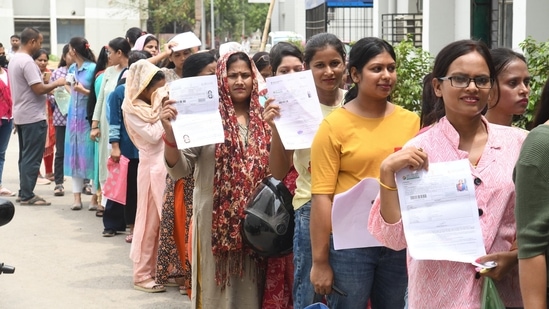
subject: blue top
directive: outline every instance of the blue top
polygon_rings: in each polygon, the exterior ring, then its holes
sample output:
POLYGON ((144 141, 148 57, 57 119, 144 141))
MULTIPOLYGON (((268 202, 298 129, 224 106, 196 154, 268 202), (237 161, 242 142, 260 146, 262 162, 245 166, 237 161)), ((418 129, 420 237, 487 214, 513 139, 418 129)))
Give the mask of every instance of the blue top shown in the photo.
POLYGON ((138 149, 135 147, 128 134, 124 124, 123 115, 121 107, 124 99, 125 85, 120 83, 110 95, 108 99, 109 113, 110 113, 109 120, 109 143, 118 142, 122 154, 129 159, 138 159, 139 157, 138 149))

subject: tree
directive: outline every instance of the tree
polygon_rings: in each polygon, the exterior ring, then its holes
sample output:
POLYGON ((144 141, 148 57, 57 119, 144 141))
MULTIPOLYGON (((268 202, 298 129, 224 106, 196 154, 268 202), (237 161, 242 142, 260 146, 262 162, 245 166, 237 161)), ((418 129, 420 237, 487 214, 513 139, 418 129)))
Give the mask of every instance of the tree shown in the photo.
POLYGON ((149 32, 160 33, 162 29, 171 24, 176 23, 181 25, 186 24, 194 25, 193 15, 194 1, 190 0, 149 0, 149 20, 152 27, 149 32))

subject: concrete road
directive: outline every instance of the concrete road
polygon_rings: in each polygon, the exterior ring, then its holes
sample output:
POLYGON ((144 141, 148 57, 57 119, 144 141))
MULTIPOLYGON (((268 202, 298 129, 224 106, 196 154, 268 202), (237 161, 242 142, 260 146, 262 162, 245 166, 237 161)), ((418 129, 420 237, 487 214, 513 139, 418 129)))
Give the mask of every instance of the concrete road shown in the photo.
MULTIPOLYGON (((15 202, 15 197, 9 198, 16 206, 15 217, 10 223, 0 228, 0 262, 17 267, 15 273, 8 275, 0 275, 0 308, 6 309, 49 308, 146 308, 190 308, 189 298, 179 294, 178 288, 169 286, 167 292, 152 294, 141 292, 133 289, 132 280, 132 263, 129 257, 130 245, 124 242, 124 234, 109 238, 102 237, 102 219, 95 216, 95 212, 86 210, 91 197, 83 195, 84 208, 79 211, 72 211, 70 207, 73 200, 71 179, 67 177, 64 197, 53 197, 54 184, 46 185, 37 185, 35 193, 51 202, 52 206, 21 206, 15 202)), ((12 135, 6 156, 2 181, 2 185, 15 192, 19 188, 18 171, 18 144, 16 135, 12 135)))

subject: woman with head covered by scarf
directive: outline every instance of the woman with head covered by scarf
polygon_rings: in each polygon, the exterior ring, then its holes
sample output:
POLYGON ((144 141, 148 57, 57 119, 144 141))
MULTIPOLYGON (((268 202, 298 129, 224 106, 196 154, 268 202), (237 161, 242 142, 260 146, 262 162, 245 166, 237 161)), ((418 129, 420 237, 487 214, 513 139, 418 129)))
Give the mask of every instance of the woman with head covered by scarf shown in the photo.
POLYGON ((191 299, 193 308, 261 308, 262 279, 264 271, 263 261, 243 242, 241 234, 241 222, 244 217, 244 209, 249 197, 255 188, 269 173, 268 166, 270 131, 268 126, 261 117, 262 109, 259 103, 258 84, 257 79, 259 72, 248 56, 240 51, 224 55, 218 62, 216 70, 220 97, 219 107, 225 134, 225 143, 192 148, 179 151, 175 146, 175 140, 170 121, 176 118, 177 112, 172 100, 166 101, 161 114, 161 120, 165 130, 165 158, 169 173, 175 180, 188 175, 195 165, 195 185, 193 205, 192 240, 192 292, 191 299))
POLYGON ((163 161, 163 146, 162 139, 163 129, 159 119, 162 101, 154 99, 158 89, 165 85, 165 76, 158 68, 146 60, 139 60, 130 67, 126 82, 125 98, 122 107, 126 128, 132 141, 139 151, 139 162, 137 179, 138 191, 138 202, 130 256, 134 263, 133 276, 134 288, 141 291, 154 293, 166 291, 164 286, 155 282, 155 269, 158 247, 159 228, 166 171, 163 161))

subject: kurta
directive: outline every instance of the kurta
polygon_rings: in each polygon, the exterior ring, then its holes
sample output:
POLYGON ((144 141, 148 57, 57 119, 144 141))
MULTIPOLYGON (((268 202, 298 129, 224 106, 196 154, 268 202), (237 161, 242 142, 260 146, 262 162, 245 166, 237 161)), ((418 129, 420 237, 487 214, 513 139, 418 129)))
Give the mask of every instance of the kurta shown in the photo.
MULTIPOLYGON (((473 179, 480 178, 480 184, 475 186, 475 194, 479 209, 483 210, 479 219, 487 254, 509 251, 516 235, 516 229, 514 212, 515 204, 515 190, 512 178, 513 169, 518 157, 521 146, 526 136, 526 131, 520 129, 492 124, 483 119, 488 132, 488 139, 477 167, 470 166, 473 179)), ((459 309, 463 308, 476 309, 480 308, 481 294, 483 279, 475 279, 475 266, 467 263, 444 261, 417 260, 407 256, 409 281, 408 292, 410 309, 427 308, 459 309)), ((409 141, 404 147, 421 147, 428 155, 429 162, 444 162, 464 159, 468 159, 468 153, 458 149, 460 137, 458 133, 445 117, 430 129, 409 141)), ((402 221, 392 224, 385 222, 380 213, 380 202, 378 197, 371 210, 368 229, 382 244, 395 250, 400 250, 407 247, 402 221)), ((507 307, 522 307, 518 277, 518 267, 514 267, 500 282, 495 282, 501 297, 507 307)))
POLYGON ((103 78, 93 115, 92 120, 99 121, 99 127, 101 136, 98 140, 97 148, 98 146, 98 166, 99 170, 98 177, 100 183, 104 183, 106 180, 108 175, 107 164, 107 160, 110 155, 108 147, 109 141, 109 124, 107 118, 107 99, 110 94, 115 88, 119 79, 120 71, 116 70, 116 67, 108 67, 103 74, 103 78))
MULTIPOLYGON (((89 138, 90 134, 90 125, 86 118, 88 100, 88 96, 78 92, 71 88, 71 98, 68 111, 65 138, 64 174, 68 176, 73 177, 92 179, 94 171, 94 153, 95 143, 89 138)), ((96 64, 92 62, 84 62, 81 68, 77 68, 76 64, 71 65, 68 72, 75 74, 76 79, 85 89, 90 89, 96 64)))
POLYGON ((192 241, 192 292, 191 299, 193 308, 209 309, 236 308, 257 309, 261 307, 261 301, 258 297, 263 287, 258 287, 258 282, 254 281, 255 262, 247 255, 244 262, 246 266, 242 278, 233 275, 230 279, 231 284, 222 289, 215 281, 215 260, 211 249, 213 200, 215 163, 215 144, 181 151, 182 156, 175 166, 167 169, 173 179, 178 179, 189 175, 194 165, 195 187, 193 197, 192 241))
MULTIPOLYGON (((137 180, 138 198, 136 218, 134 229, 134 234, 130 254, 130 258, 138 264, 144 251, 156 254, 156 249, 159 231, 158 229, 160 221, 158 220, 161 216, 163 194, 165 186, 166 169, 164 163, 164 145, 162 139, 163 129, 160 120, 152 124, 145 122, 135 115, 124 112, 124 117, 127 130, 134 144, 139 151, 139 163, 137 180), (149 244, 144 242, 145 232, 150 233, 156 233, 156 244, 149 244), (158 213, 158 218, 151 219, 147 214, 152 206, 158 213), (149 229, 151 225, 157 227, 149 229)), ((147 235, 148 238, 154 235, 147 235)))

